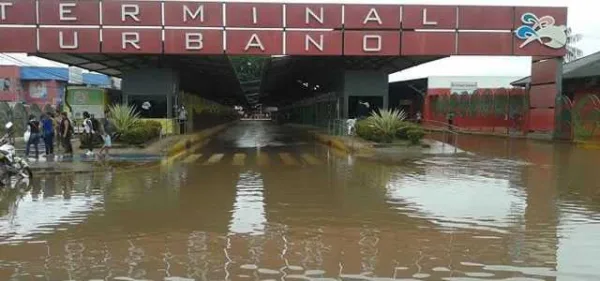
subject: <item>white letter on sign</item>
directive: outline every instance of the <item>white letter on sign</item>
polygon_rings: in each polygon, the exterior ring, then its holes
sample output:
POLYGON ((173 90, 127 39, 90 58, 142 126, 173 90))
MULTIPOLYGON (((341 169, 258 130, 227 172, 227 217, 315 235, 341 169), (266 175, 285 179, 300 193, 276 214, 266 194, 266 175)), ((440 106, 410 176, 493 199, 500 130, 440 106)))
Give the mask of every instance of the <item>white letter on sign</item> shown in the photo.
POLYGON ((6 3, 2 2, 4 3, 0 3, 0 20, 6 20, 6 7, 9 7, 13 5, 13 3, 6 3))
POLYGON ((138 18, 139 12, 139 5, 135 4, 123 4, 122 7, 122 17, 121 15, 122 22, 125 22, 127 16, 131 17, 134 20, 138 22, 141 20, 138 18))
POLYGON ((427 16, 427 9, 425 9, 427 8, 423 9, 423 25, 429 25, 434 26, 438 24, 436 21, 428 21, 427 16))
POLYGON ((186 33, 186 50, 199 50, 203 49, 203 37, 202 33, 186 33))
POLYGON ((363 51, 366 52, 377 52, 381 51, 382 47, 382 37, 379 35, 364 35, 363 38, 363 51), (375 40, 376 40, 376 47, 369 47, 367 42, 375 40))
POLYGON ((253 24, 257 24, 258 16, 256 7, 252 7, 252 14, 253 20, 253 24))
POLYGON ((382 23, 380 16, 379 16, 377 11, 375 8, 371 8, 371 9, 368 14, 365 18, 363 22, 363 24, 367 24, 367 22, 372 21, 376 21, 380 26, 382 23))
POLYGON ((319 16, 318 16, 308 7, 306 7, 305 12, 305 23, 308 24, 309 24, 310 18, 311 17, 320 23, 323 24, 324 20, 324 11, 323 7, 320 7, 319 14, 319 16))
POLYGON ((260 48, 261 51, 265 51, 264 47, 257 34, 252 34, 252 35, 246 46, 244 50, 247 51, 252 47, 256 47, 260 48))
POLYGON ((76 17, 70 16, 73 11, 70 9, 76 7, 77 4, 75 3, 60 3, 59 6, 60 16, 60 20, 63 21, 76 21, 77 19, 76 17))
POLYGON ((64 40, 64 36, 63 31, 59 31, 59 47, 62 49, 77 49, 78 47, 78 32, 76 31, 73 32, 73 43, 69 45, 65 44, 64 40))
POLYGON ((122 49, 125 50, 127 49, 127 45, 128 43, 136 49, 140 50, 139 41, 139 33, 137 32, 123 32, 122 35, 122 49))
POLYGON ((309 51, 309 44, 311 44, 313 45, 322 52, 323 50, 323 44, 324 38, 323 34, 320 35, 319 42, 317 42, 308 34, 306 34, 305 41, 305 51, 309 51))
POLYGON ((204 6, 200 4, 194 13, 186 6, 188 5, 183 5, 183 21, 186 22, 188 21, 188 16, 191 17, 192 20, 195 20, 199 15, 201 23, 202 22, 204 22, 204 6))

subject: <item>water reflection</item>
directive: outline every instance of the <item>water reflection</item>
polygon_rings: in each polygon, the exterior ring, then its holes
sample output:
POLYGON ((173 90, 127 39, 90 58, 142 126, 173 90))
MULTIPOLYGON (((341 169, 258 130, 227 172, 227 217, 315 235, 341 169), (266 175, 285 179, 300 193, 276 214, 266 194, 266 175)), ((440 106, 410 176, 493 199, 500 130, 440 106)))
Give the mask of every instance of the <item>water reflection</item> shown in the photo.
POLYGON ((229 232, 233 233, 257 235, 264 234, 264 229, 267 221, 265 216, 263 190, 263 181, 259 173, 251 172, 245 172, 240 174, 238 182, 236 185, 236 192, 231 223, 230 222, 229 232))
POLYGON ((334 280, 386 280, 390 278, 412 280, 598 280, 600 205, 598 189, 593 188, 596 170, 583 165, 595 162, 584 157, 596 154, 570 150, 541 148, 533 146, 508 159, 480 151, 471 157, 432 157, 390 166, 348 158, 326 150, 314 149, 311 153, 321 152, 324 166, 291 168, 272 165, 252 170, 230 166, 173 166, 170 171, 162 167, 142 169, 131 173, 120 172, 45 177, 32 184, 32 190, 0 198, 0 280, 31 280, 33 275, 45 280, 189 280, 334 280), (539 157, 540 152, 554 153, 552 157, 539 157), (592 187, 579 179, 573 176, 586 178, 592 187))

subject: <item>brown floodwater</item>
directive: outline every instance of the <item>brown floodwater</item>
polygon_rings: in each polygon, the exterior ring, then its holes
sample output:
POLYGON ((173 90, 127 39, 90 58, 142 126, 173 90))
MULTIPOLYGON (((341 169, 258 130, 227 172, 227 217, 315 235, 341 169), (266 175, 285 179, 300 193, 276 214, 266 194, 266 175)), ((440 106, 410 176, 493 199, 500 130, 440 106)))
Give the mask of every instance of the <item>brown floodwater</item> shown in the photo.
POLYGON ((148 167, 83 174, 68 174, 35 178, 30 191, 5 193, 0 201, 0 280, 393 280, 600 280, 600 151, 580 149, 570 145, 472 136, 459 136, 459 148, 470 153, 417 158, 393 165, 362 161, 316 144, 291 129, 276 126, 266 122, 244 122, 215 137, 208 145, 181 161, 148 167))

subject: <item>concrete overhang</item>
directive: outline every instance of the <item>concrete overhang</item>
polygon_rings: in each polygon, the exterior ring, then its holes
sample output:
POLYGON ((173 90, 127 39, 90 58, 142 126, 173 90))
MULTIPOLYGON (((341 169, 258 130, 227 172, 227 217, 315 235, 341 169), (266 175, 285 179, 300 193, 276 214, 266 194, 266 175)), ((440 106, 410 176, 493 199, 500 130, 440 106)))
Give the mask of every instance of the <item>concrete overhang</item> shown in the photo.
POLYGON ((319 94, 336 91, 338 81, 332 76, 339 70, 369 70, 380 71, 389 74, 424 63, 443 58, 443 56, 377 57, 373 56, 368 57, 352 56, 332 56, 328 57, 320 56, 316 57, 302 56, 286 56, 284 57, 274 57, 265 63, 260 92, 262 102, 269 105, 281 106, 319 94), (308 88, 318 84, 318 89, 308 88), (308 83, 308 87, 301 84, 308 83))
POLYGON ((246 102, 239 82, 227 55, 150 55, 128 54, 85 54, 49 53, 37 53, 33 55, 43 58, 115 77, 121 77, 124 72, 153 67, 162 68, 171 68, 177 70, 180 75, 180 90, 188 92, 198 94, 205 98, 224 104, 242 104, 246 102))

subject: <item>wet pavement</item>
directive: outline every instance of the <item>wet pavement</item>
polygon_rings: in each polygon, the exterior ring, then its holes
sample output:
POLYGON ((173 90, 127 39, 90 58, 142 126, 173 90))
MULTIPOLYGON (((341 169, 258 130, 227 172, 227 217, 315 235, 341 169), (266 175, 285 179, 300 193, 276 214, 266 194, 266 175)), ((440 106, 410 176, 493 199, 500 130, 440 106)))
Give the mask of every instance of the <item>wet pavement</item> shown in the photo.
POLYGON ((597 169, 600 152, 567 145, 461 135, 457 146, 473 155, 429 156, 407 160, 393 166, 358 160, 314 143, 293 129, 256 121, 244 121, 217 136, 203 148, 171 166, 159 166, 127 171, 111 171, 88 174, 67 174, 36 178, 31 191, 6 193, 0 203, 0 280, 402 280, 600 280, 600 185, 597 169))

